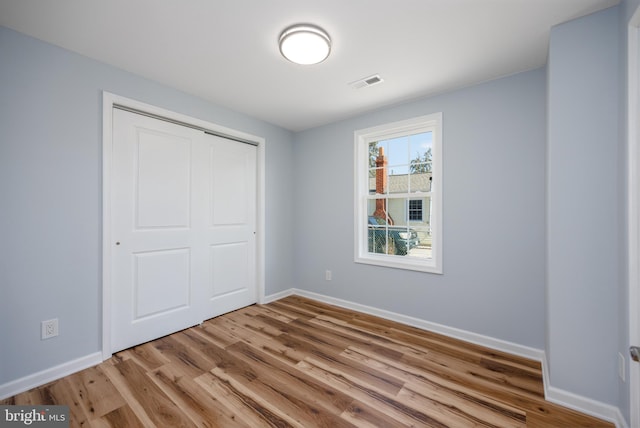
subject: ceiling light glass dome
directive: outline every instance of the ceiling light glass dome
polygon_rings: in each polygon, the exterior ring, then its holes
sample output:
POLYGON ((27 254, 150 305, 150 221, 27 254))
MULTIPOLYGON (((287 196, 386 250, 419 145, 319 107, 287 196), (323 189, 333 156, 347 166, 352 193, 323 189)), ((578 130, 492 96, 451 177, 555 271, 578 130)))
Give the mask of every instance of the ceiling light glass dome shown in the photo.
POLYGON ((305 65, 317 64, 325 60, 329 55, 331 48, 331 41, 327 33, 320 28, 309 24, 297 24, 284 30, 280 36, 279 41, 280 52, 288 60, 295 63, 305 65))

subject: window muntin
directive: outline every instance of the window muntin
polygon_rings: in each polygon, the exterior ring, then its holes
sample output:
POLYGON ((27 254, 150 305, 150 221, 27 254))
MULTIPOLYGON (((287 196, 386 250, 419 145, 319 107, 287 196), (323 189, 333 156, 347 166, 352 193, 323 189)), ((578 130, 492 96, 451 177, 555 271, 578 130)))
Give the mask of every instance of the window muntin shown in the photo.
POLYGON ((356 157, 356 243, 355 262, 441 273, 441 203, 441 113, 403 121, 355 132, 356 157))

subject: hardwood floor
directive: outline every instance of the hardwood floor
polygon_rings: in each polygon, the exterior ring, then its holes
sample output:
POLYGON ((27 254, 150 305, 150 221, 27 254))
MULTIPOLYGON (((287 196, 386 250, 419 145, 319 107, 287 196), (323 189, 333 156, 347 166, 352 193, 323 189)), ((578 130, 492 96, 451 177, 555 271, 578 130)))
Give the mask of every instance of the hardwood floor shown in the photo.
POLYGON ((1 404, 69 404, 72 427, 320 427, 456 427, 479 426, 504 427, 609 427, 613 425, 546 402, 544 398, 540 364, 535 362, 389 321, 295 296, 264 305, 255 305, 207 321, 203 324, 121 352, 99 365, 5 400, 1 404))

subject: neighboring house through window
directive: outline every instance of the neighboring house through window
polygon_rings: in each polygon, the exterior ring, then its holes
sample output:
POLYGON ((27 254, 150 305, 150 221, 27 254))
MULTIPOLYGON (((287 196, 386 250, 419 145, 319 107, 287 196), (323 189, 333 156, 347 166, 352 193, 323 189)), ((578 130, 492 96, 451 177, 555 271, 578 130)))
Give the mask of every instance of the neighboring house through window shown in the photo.
POLYGON ((438 113, 407 120, 355 131, 355 180, 356 184, 355 257, 356 262, 437 273, 442 273, 441 191, 442 187, 442 113, 438 113))

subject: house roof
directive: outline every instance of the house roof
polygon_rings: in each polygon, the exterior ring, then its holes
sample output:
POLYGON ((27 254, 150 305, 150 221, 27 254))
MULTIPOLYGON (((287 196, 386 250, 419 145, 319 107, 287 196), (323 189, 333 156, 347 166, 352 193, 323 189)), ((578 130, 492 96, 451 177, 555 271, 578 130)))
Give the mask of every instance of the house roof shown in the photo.
MULTIPOLYGON (((418 191, 423 192, 427 192, 431 190, 430 183, 431 185, 431 173, 418 173, 416 174, 402 174, 390 175, 389 174, 387 184, 389 194, 398 193, 412 193, 418 191)), ((369 190, 370 194, 375 194, 376 190, 376 177, 369 177, 369 190)))

